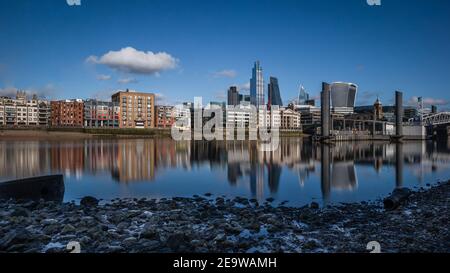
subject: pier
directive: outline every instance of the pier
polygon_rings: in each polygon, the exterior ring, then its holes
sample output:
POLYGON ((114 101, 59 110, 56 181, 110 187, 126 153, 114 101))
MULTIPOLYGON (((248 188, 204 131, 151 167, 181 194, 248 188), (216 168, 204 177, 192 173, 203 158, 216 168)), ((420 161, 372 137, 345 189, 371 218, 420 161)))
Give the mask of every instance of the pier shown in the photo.
POLYGON ((377 119, 375 114, 369 119, 355 118, 350 115, 345 115, 332 113, 330 102, 330 85, 326 82, 322 83, 321 100, 321 127, 317 128, 316 134, 313 139, 323 143, 327 143, 337 141, 356 141, 360 140, 385 141, 392 141, 397 142, 405 140, 425 140, 430 138, 434 135, 438 135, 437 131, 439 126, 439 135, 449 135, 450 129, 446 126, 450 121, 450 112, 443 116, 442 114, 428 116, 423 121, 418 123, 411 122, 404 122, 403 92, 399 91, 395 91, 395 122, 386 121, 377 119), (435 129, 429 129, 434 126, 435 129))

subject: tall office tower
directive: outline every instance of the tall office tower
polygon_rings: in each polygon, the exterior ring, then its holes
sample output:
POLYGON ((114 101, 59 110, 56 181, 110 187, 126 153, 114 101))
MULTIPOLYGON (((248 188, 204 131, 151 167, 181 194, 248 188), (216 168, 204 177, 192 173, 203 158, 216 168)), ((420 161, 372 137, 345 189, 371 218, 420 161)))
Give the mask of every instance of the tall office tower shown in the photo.
POLYGON ((309 101, 309 95, 306 91, 303 85, 300 86, 298 101, 298 104, 302 105, 306 105, 307 103, 305 102, 309 101))
POLYGON ((268 85, 268 97, 269 105, 276 105, 281 106, 283 105, 281 97, 278 83, 278 79, 274 77, 270 77, 270 82, 268 85))
POLYGON ((239 104, 248 105, 246 106, 250 105, 251 99, 250 95, 244 94, 239 94, 239 104))
POLYGON ((264 83, 262 71, 262 67, 260 65, 259 61, 256 61, 252 71, 252 77, 250 80, 250 88, 251 104, 256 106, 258 107, 264 105, 264 83))
POLYGON ((333 112, 338 113, 345 113, 343 114, 353 113, 355 104, 355 100, 358 86, 356 84, 343 82, 335 82, 331 84, 331 100, 332 108, 333 112))
POLYGON ((431 112, 432 114, 436 114, 437 112, 437 106, 433 105, 431 107, 431 112))
POLYGON ((239 104, 240 100, 239 101, 240 96, 236 86, 231 86, 228 90, 227 100, 227 104, 230 105, 235 106, 239 104))

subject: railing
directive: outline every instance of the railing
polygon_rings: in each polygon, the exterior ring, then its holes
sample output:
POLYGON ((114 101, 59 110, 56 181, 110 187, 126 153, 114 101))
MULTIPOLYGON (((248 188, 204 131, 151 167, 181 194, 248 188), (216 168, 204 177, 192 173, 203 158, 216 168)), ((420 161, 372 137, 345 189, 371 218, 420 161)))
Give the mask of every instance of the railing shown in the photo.
POLYGON ((426 126, 431 125, 433 125, 450 124, 450 112, 440 112, 442 113, 430 114, 424 115, 421 120, 417 120, 417 118, 412 118, 407 121, 411 124, 421 124, 421 123, 426 126))

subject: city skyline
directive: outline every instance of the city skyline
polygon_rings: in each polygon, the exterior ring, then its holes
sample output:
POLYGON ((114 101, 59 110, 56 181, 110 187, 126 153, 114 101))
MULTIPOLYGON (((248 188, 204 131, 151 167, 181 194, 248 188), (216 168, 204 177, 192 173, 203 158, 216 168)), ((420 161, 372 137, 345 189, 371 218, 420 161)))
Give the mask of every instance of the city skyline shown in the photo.
POLYGON ((225 268, 235 271, 279 271, 299 264, 301 253, 449 253, 450 147, 450 91, 448 81, 450 57, 450 0, 52 0, 0 0, 0 243, 0 254, 35 253, 64 256, 70 253, 112 254, 116 257, 129 253, 158 255, 156 259, 144 258, 144 264, 172 271, 219 271, 225 268), (208 257, 210 253, 227 253, 225 257, 208 257))
POLYGON ((448 69, 446 65, 450 57, 445 45, 450 41, 450 31, 445 28, 449 20, 446 15, 450 9, 448 1, 410 1, 405 5, 399 1, 389 1, 378 7, 367 5, 366 1, 355 0, 337 4, 333 1, 282 1, 274 5, 273 1, 260 1, 260 7, 255 8, 254 1, 235 1, 219 2, 221 12, 215 11, 215 5, 202 0, 188 5, 180 1, 151 2, 137 1, 133 4, 110 0, 107 5, 97 1, 83 1, 81 6, 68 6, 65 1, 2 1, 0 12, 0 35, 6 43, 0 44, 0 95, 14 94, 17 89, 36 93, 51 99, 74 98, 108 98, 117 90, 126 88, 155 93, 158 102, 174 104, 192 100, 194 96, 202 96, 210 101, 225 100, 227 90, 232 84, 249 93, 250 67, 256 59, 264 65, 266 75, 275 75, 281 82, 282 98, 287 102, 297 97, 300 83, 317 99, 322 81, 356 82, 361 89, 356 104, 372 104, 378 95, 385 104, 393 104, 393 91, 397 89, 405 91, 405 104, 413 103, 422 96, 426 107, 434 103, 441 109, 449 109, 446 76, 448 69), (254 18, 266 18, 269 11, 273 20, 258 20, 259 28, 254 27, 254 18), (277 34, 277 43, 267 42, 266 35, 277 34), (118 19, 133 15, 132 19, 123 24, 118 19), (144 19, 149 14, 154 15, 151 25, 144 19), (350 16, 337 17, 341 10, 350 16), (124 63, 117 60, 126 55, 124 63), (434 17, 426 16, 432 12, 434 17))

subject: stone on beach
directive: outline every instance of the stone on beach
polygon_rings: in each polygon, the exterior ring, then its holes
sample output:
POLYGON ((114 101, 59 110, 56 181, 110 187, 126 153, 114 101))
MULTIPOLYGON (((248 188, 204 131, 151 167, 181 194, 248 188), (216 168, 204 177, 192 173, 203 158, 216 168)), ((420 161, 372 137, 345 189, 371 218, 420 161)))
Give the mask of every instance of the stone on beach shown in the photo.
POLYGON ((90 196, 86 196, 81 199, 80 204, 83 206, 90 207, 97 206, 99 202, 99 200, 94 197, 90 196))
POLYGON ((319 208, 319 204, 313 202, 309 206, 299 207, 274 206, 267 202, 261 205, 241 197, 230 199, 219 197, 215 199, 199 198, 148 199, 142 200, 122 199, 99 205, 97 199, 82 204, 45 202, 38 203, 31 211, 27 211, 28 203, 11 201, 0 201, 0 252, 65 252, 67 244, 72 241, 79 241, 82 253, 147 252, 214 252, 250 253, 255 252, 367 252, 366 245, 375 238, 379 238, 383 252, 450 252, 450 233, 447 227, 449 220, 448 201, 450 197, 450 183, 446 182, 425 191, 419 191, 409 195, 408 200, 395 210, 384 210, 381 202, 370 202, 343 204, 319 208))

